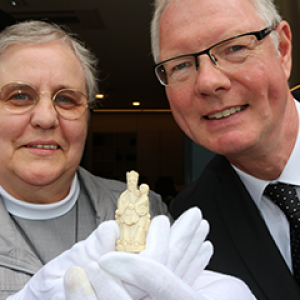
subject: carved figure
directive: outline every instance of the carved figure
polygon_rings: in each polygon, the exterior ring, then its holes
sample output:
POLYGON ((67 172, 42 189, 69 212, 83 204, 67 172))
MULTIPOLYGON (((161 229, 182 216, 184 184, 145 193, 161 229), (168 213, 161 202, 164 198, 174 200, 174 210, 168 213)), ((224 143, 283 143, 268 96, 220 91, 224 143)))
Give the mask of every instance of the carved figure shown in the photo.
POLYGON ((117 242, 116 247, 117 250, 122 251, 139 252, 145 249, 145 242, 148 229, 150 225, 149 202, 148 194, 149 192, 149 186, 146 184, 142 184, 139 190, 137 187, 139 175, 136 171, 131 171, 126 173, 127 184, 127 188, 120 196, 118 200, 118 208, 115 213, 116 220, 120 227, 120 238, 117 242))

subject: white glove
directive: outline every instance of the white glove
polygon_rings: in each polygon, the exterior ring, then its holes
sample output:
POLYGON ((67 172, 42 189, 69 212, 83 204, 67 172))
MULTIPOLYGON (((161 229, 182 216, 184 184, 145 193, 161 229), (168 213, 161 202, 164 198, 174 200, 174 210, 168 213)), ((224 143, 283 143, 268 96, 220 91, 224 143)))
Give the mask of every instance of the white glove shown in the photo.
POLYGON ((66 272, 64 279, 65 292, 58 293, 50 300, 84 300, 82 299, 91 300, 131 300, 133 299, 129 296, 120 280, 114 278, 110 275, 101 269, 96 262, 93 262, 88 266, 89 272, 88 276, 82 267, 73 267, 66 272))
MULTIPOLYGON (((192 285, 199 274, 206 266, 212 254, 212 246, 210 242, 203 242, 209 230, 208 222, 203 219, 199 208, 193 208, 183 214, 173 225, 170 231, 170 223, 167 217, 163 216, 156 217, 152 220, 146 242, 146 249, 138 255, 134 255, 126 253, 116 253, 108 254, 99 261, 100 265, 107 271, 123 280, 117 273, 121 273, 122 264, 113 263, 116 256, 118 260, 127 260, 134 264, 133 260, 140 260, 136 257, 141 257, 142 261, 139 262, 142 274, 146 268, 149 272, 143 273, 152 279, 156 277, 156 273, 160 271, 154 266, 147 268, 147 259, 145 263, 142 258, 146 258, 166 266, 171 271, 170 274, 175 276, 175 282, 178 278, 189 285, 192 285), (109 267, 106 266, 109 261, 109 267), (116 268, 114 273, 114 265, 116 268)), ((133 299, 141 299, 147 294, 147 290, 141 285, 124 280, 126 288, 133 299)), ((124 269, 123 272, 129 272, 134 276, 130 267, 128 270, 124 269)), ((150 291, 154 287, 149 281, 150 291)), ((183 297, 191 297, 190 293, 183 297)), ((174 297, 179 297, 176 292, 174 297)))
MULTIPOLYGON (((134 286, 144 291, 146 295, 152 296, 149 299, 187 300, 185 299, 194 300, 199 299, 197 298, 198 294, 173 273, 163 265, 153 260, 137 255, 132 255, 128 253, 111 253, 99 260, 99 262, 101 267, 111 274, 111 275, 120 278, 125 284, 134 286)), ((142 299, 140 298, 136 298, 137 294, 135 292, 132 299, 142 299)))
POLYGON ((215 300, 256 300, 255 296, 251 292, 246 284, 242 281, 235 277, 221 274, 216 272, 204 270, 198 277, 194 283, 192 287, 195 291, 206 299, 215 300))
POLYGON ((46 300, 50 299, 55 295, 64 293, 63 277, 65 276, 66 271, 75 266, 78 266, 82 268, 88 273, 93 273, 95 269, 95 265, 99 269, 97 262, 101 256, 111 251, 115 251, 115 243, 119 236, 119 227, 115 221, 108 221, 102 223, 87 239, 74 245, 70 250, 66 251, 59 256, 48 263, 30 279, 28 283, 18 293, 7 298, 7 300, 46 300))
MULTIPOLYGON (((140 253, 140 256, 154 260, 159 263, 167 265, 177 276, 182 277, 191 284, 195 280, 194 269, 197 270, 197 274, 205 267, 211 256, 212 252, 212 245, 208 242, 203 242, 209 230, 207 221, 203 220, 199 209, 191 209, 176 221, 170 231, 170 223, 168 217, 162 216, 154 218, 151 224, 147 238, 146 246, 146 250, 140 253), (195 262, 192 266, 190 262, 195 260, 195 262)), ((89 271, 88 275, 90 282, 82 269, 74 268, 67 272, 65 278, 65 294, 57 295, 51 300, 79 300, 85 298, 92 300, 101 299, 107 299, 105 295, 110 295, 109 299, 141 299, 147 296, 147 292, 136 286, 125 284, 125 286, 132 298, 124 291, 123 285, 117 276, 112 276, 98 267, 93 262, 93 268, 88 267, 89 271), (91 270, 94 270, 93 275, 91 270)), ((120 252, 116 252, 116 256, 123 256, 131 258, 137 255, 120 252)), ((152 273, 149 277, 153 277, 152 273)))
POLYGON ((153 219, 150 227, 145 250, 138 255, 126 253, 110 253, 102 257, 99 261, 101 267, 113 276, 118 278, 125 283, 125 286, 132 298, 136 300, 140 299, 197 300, 251 300, 255 299, 252 294, 244 283, 235 278, 207 271, 203 271, 207 264, 212 254, 212 246, 210 242, 203 242, 209 230, 208 223, 203 219, 199 209, 193 208, 182 215, 173 225, 169 233, 168 229, 170 226, 168 221, 165 216, 160 216, 153 219))
POLYGON ((205 269, 213 253, 213 245, 208 241, 204 241, 209 231, 209 225, 207 221, 202 218, 201 211, 197 208, 191 208, 180 216, 171 227, 169 251, 168 259, 166 265, 167 268, 189 285, 192 285, 194 281, 201 271, 205 269))
POLYGON ((246 285, 241 281, 233 277, 219 274, 214 272, 202 271, 196 280, 196 284, 191 287, 164 266, 152 260, 141 257, 125 253, 122 255, 113 255, 116 253, 110 253, 100 259, 101 267, 114 276, 119 278, 127 284, 135 286, 143 290, 150 296, 147 299, 166 300, 164 299, 173 300, 240 300, 254 300, 255 298, 246 285))

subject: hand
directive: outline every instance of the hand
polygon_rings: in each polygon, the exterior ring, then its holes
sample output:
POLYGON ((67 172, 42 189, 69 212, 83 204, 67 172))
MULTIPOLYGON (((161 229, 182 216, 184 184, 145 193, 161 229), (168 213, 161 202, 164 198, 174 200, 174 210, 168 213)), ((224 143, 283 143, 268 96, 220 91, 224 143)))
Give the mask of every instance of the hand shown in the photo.
MULTIPOLYGON (((209 230, 208 223, 202 217, 200 210, 194 207, 185 213, 170 227, 170 223, 168 218, 164 216, 159 216, 154 218, 151 223, 146 243, 146 249, 138 255, 139 256, 126 253, 115 253, 114 255, 130 261, 134 260, 138 256, 152 260, 164 265, 179 278, 183 280, 186 284, 192 285, 195 279, 207 264, 212 254, 212 246, 210 242, 203 242, 209 230)), ((134 300, 143 298, 146 294, 137 284, 133 286, 125 283, 125 287, 134 300)), ((151 274, 148 274, 151 278, 156 276, 155 266, 153 270, 149 269, 151 274)), ((144 269, 143 261, 139 264, 144 269)), ((105 264, 103 266, 109 273, 111 270, 106 269, 105 264)), ((115 259, 111 257, 111 262, 115 259)), ((102 268, 102 263, 100 259, 100 264, 102 268)), ((105 260, 110 258, 106 256, 105 260)), ((120 267, 116 265, 117 270, 120 267)))
POLYGON ((141 299, 158 299, 179 300, 183 299, 212 300, 254 300, 255 298, 246 285, 241 281, 235 278, 204 270, 213 252, 211 242, 204 241, 209 230, 208 223, 203 219, 199 209, 193 208, 186 212, 175 222, 171 228, 169 221, 166 217, 160 216, 153 219, 149 231, 146 244, 146 249, 138 255, 134 255, 127 253, 110 253, 102 257, 99 261, 101 267, 112 275, 121 279, 132 298, 136 300, 141 299))
POLYGON ((197 300, 254 300, 255 298, 246 285, 241 281, 233 277, 207 271, 204 270, 213 252, 211 242, 204 241, 209 229, 208 223, 203 219, 199 209, 193 208, 182 215, 174 224, 171 228, 168 219, 163 216, 154 218, 150 227, 147 239, 146 249, 138 255, 134 255, 127 253, 110 253, 102 257, 99 261, 100 266, 114 277, 117 277, 124 282, 125 286, 132 298, 136 300, 140 299, 197 300))
POLYGON ((204 270, 198 277, 195 281, 192 287, 195 291, 208 299, 217 300, 221 299, 224 300, 254 300, 256 299, 247 286, 244 282, 235 277, 214 272, 204 270))
MULTIPOLYGON (((124 253, 120 255, 116 253, 110 253, 100 258, 100 266, 112 275, 119 278, 126 284, 137 287, 142 290, 147 294, 147 298, 142 299, 161 300, 161 299, 176 300, 241 300, 255 300, 255 298, 246 285, 241 281, 233 277, 219 274, 214 272, 206 271, 202 271, 197 277, 193 286, 190 286, 161 264, 149 259, 136 255, 132 255, 128 253, 124 253)), ((143 298, 132 298, 137 300, 143 298)))
POLYGON ((117 279, 115 279, 110 275, 101 269, 97 263, 92 262, 90 266, 88 267, 89 271, 89 281, 87 274, 82 268, 78 267, 73 267, 66 272, 64 279, 64 285, 65 291, 64 293, 60 292, 53 296, 51 300, 80 300, 84 299, 89 300, 132 300, 132 299, 125 290, 123 284, 117 279))
POLYGON ((201 211, 196 207, 190 209, 181 215, 174 223, 171 228, 169 248, 170 250, 166 266, 176 275, 189 285, 192 285, 197 276, 205 269, 213 253, 213 245, 208 241, 204 241, 209 231, 209 225, 207 221, 203 219, 201 211))
POLYGON ((40 299, 45 300, 51 299, 55 294, 64 293, 63 279, 67 270, 75 266, 79 266, 88 273, 94 271, 92 261, 96 265, 101 256, 111 251, 115 251, 115 243, 119 236, 119 227, 115 221, 108 221, 102 223, 87 239, 74 245, 70 250, 66 251, 59 256, 48 263, 30 279, 23 289, 16 294, 7 298, 7 300, 36 300, 40 299))
POLYGON ((205 239, 209 231, 209 225, 207 221, 202 218, 201 211, 197 208, 191 208, 179 217, 170 228, 169 220, 164 216, 155 217, 150 226, 149 233, 147 238, 146 249, 140 253, 141 256, 152 259, 163 264, 177 276, 190 285, 192 285, 198 275, 207 265, 213 253, 213 248, 211 243, 205 239))

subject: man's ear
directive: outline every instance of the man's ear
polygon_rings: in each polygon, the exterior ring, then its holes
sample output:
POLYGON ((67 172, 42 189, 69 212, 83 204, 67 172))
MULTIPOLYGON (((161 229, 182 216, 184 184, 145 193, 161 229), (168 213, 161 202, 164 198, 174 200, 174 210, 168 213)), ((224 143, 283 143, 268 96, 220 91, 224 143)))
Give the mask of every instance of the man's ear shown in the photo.
POLYGON ((290 76, 292 63, 292 59, 291 54, 292 50, 292 46, 291 39, 292 41, 291 30, 289 25, 286 21, 282 21, 276 28, 277 33, 278 31, 279 37, 279 45, 278 50, 280 57, 282 66, 284 70, 286 76, 288 81, 290 76))

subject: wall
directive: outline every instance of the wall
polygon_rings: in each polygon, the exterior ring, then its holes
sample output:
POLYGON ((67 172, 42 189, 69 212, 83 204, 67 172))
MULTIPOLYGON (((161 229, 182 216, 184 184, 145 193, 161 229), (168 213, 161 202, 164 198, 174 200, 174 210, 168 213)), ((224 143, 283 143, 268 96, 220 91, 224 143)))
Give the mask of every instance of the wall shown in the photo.
MULTIPOLYGON (((93 148, 93 137, 95 133, 104 133, 112 135, 129 133, 136 134, 136 169, 153 190, 157 179, 161 176, 171 176, 177 189, 181 189, 184 184, 184 135, 175 122, 170 112, 166 113, 149 113, 145 112, 137 113, 107 113, 103 112, 93 114, 90 121, 87 145, 88 159, 88 167, 93 173, 93 166, 101 155, 100 151, 101 147, 94 151, 93 148)), ((129 171, 124 164, 123 178, 115 178, 124 180, 125 172, 129 171)), ((131 164, 128 161, 128 166, 131 164)))

